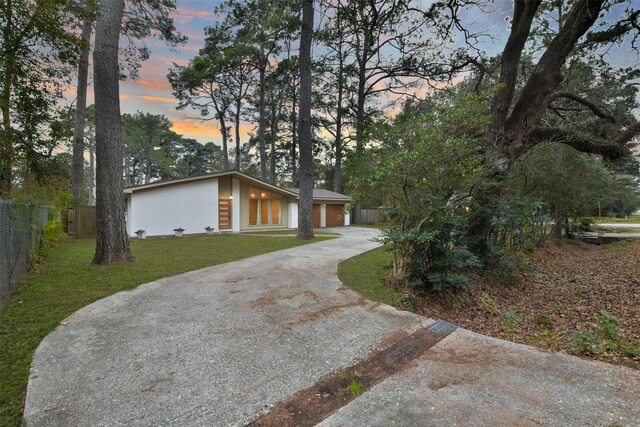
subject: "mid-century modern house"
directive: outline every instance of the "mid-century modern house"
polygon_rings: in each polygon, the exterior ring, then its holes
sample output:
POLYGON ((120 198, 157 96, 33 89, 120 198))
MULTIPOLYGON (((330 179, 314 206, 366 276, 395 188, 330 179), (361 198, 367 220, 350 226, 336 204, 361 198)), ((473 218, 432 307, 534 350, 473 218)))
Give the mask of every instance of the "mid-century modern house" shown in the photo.
MULTIPOLYGON (((203 234, 206 227, 211 227, 218 231, 234 232, 256 230, 298 228, 298 213, 299 193, 297 189, 282 188, 262 181, 237 171, 229 171, 148 184, 125 189, 127 209, 127 232, 132 237, 137 230, 143 229, 150 236, 171 235, 176 228, 184 228, 184 234, 203 234)), ((313 227, 336 227, 349 225, 350 219, 346 206, 350 201, 349 196, 326 190, 314 190, 313 199, 313 227)))

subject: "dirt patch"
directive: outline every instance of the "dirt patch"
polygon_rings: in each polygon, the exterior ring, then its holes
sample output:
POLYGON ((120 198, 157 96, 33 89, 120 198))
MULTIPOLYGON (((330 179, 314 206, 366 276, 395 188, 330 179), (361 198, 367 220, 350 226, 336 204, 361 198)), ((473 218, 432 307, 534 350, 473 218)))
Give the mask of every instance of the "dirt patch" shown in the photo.
POLYGON ((401 333, 395 334, 386 341, 390 346, 374 351, 371 355, 352 366, 321 378, 314 386, 296 393, 288 400, 280 403, 274 407, 272 411, 253 422, 249 426, 274 427, 285 427, 289 426, 302 427, 315 425, 377 383, 391 375, 407 369, 415 359, 424 353, 454 329, 448 329, 443 333, 433 332, 429 329, 422 328, 412 334, 401 333))
POLYGON ((293 294, 283 295, 271 295, 259 298, 248 305, 253 309, 263 309, 270 306, 275 305, 282 301, 291 301, 291 300, 307 298, 313 300, 317 302, 319 300, 319 296, 314 292, 310 290, 302 290, 304 291, 297 292, 293 294))
POLYGON ((507 283, 494 275, 476 279, 474 287, 465 293, 452 295, 411 294, 417 312, 434 319, 444 319, 461 327, 491 336, 534 346, 543 349, 562 352, 640 369, 640 243, 628 243, 606 246, 595 246, 581 243, 573 244, 551 244, 529 256, 530 271, 522 274, 513 282, 507 283))
POLYGON ((333 305, 323 307, 314 311, 308 312, 299 317, 297 321, 299 323, 305 323, 318 321, 324 317, 351 307, 364 306, 366 305, 368 301, 365 298, 361 297, 354 301, 343 304, 333 305))

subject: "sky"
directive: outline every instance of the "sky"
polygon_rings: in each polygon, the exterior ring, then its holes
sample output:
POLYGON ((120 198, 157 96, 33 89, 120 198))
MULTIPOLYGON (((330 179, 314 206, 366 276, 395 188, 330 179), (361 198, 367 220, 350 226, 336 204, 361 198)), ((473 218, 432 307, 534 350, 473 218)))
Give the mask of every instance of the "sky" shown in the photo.
MULTIPOLYGON (((176 110, 178 102, 172 94, 171 87, 166 76, 174 64, 185 65, 196 55, 204 43, 204 28, 214 23, 217 19, 213 11, 220 1, 198 0, 184 1, 178 0, 176 10, 173 16, 176 27, 179 32, 188 37, 187 44, 173 48, 167 47, 164 42, 158 39, 150 39, 146 40, 147 47, 152 51, 149 59, 143 62, 137 80, 128 79, 120 84, 121 109, 123 113, 133 113, 140 111, 156 114, 164 114, 173 124, 173 130, 186 137, 193 138, 202 143, 212 141, 221 144, 221 137, 216 121, 203 122, 197 119, 198 113, 192 110, 176 110)), ((244 129, 245 134, 250 128, 249 124, 245 124, 244 129)))
MULTIPOLYGON (((220 4, 220 0, 177 0, 177 8, 173 16, 177 30, 188 38, 187 44, 170 49, 159 39, 149 38, 145 42, 151 53, 150 58, 142 63, 137 81, 129 79, 120 83, 121 112, 132 114, 139 111, 155 114, 164 114, 173 124, 173 130, 186 137, 193 138, 202 143, 213 141, 221 146, 221 135, 216 121, 212 120, 204 122, 198 119, 199 113, 193 110, 175 110, 179 102, 173 97, 171 87, 166 76, 174 64, 185 65, 196 55, 204 43, 204 28, 215 23, 219 18, 214 12, 215 7, 220 4)), ((483 30, 492 37, 484 38, 483 47, 491 56, 501 52, 507 37, 507 21, 512 12, 513 4, 511 0, 495 0, 482 14, 477 11, 467 12, 463 18, 471 30, 483 30)), ((248 134, 255 126, 251 123, 242 123, 241 134, 243 142, 248 139, 248 134)), ((621 53, 614 50, 610 54, 618 58, 613 62, 629 60, 621 53)), ((89 88, 89 103, 93 103, 93 90, 89 88)), ((322 18, 316 14, 316 21, 322 18)), ((430 0, 422 0, 426 5, 430 0)))

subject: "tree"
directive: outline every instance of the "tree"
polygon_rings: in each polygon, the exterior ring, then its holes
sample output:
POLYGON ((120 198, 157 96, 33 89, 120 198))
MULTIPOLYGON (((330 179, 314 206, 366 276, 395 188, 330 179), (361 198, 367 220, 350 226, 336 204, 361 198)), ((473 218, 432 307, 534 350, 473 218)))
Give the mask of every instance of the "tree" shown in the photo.
POLYGON ((125 201, 123 195, 123 170, 124 146, 120 110, 118 52, 121 24, 124 8, 124 0, 101 0, 99 4, 96 25, 95 47, 93 56, 95 85, 97 183, 96 190, 96 216, 97 228, 96 251, 92 264, 109 264, 121 261, 132 261, 134 257, 131 251, 125 225, 125 201))
MULTIPOLYGON (((282 155, 287 163, 285 168, 290 177, 290 182, 293 187, 299 186, 298 167, 298 121, 299 93, 300 85, 298 57, 292 54, 291 42, 287 42, 287 49, 286 58, 280 61, 276 71, 279 82, 279 88, 282 92, 279 91, 278 96, 273 98, 278 99, 281 110, 280 122, 282 155)), ((284 171, 281 171, 280 176, 282 177, 284 171)))
POLYGON ((221 165, 223 161, 223 154, 221 148, 216 144, 212 142, 208 142, 204 145, 199 143, 195 140, 183 137, 179 144, 181 156, 176 162, 175 168, 177 177, 185 177, 204 174, 211 173, 221 170, 221 165))
POLYGON ((178 157, 177 148, 181 137, 171 130, 172 123, 163 115, 155 115, 138 111, 135 115, 124 114, 122 118, 125 149, 125 163, 127 167, 125 174, 128 184, 138 185, 147 184, 156 179, 173 177, 172 169, 178 157))
POLYGON ((627 10, 628 17, 601 31, 591 30, 601 13, 606 14, 612 6, 604 1, 593 1, 581 0, 573 3, 556 35, 552 37, 517 97, 515 90, 521 56, 531 30, 532 23, 541 1, 515 2, 512 29, 502 55, 499 88, 492 100, 489 127, 487 133, 487 164, 494 175, 505 172, 517 157, 542 141, 553 140, 567 144, 581 151, 605 155, 611 157, 619 157, 625 153, 624 145, 640 130, 640 123, 636 123, 625 129, 616 129, 617 133, 605 140, 594 135, 583 135, 560 128, 547 127, 539 122, 550 104, 559 97, 568 98, 591 109, 593 114, 607 120, 606 114, 578 95, 554 92, 563 80, 563 65, 582 39, 583 43, 595 45, 614 40, 622 34, 633 30, 633 23, 639 19, 640 11, 627 10))
MULTIPOLYGON (((609 114, 590 101, 576 94, 557 91, 563 79, 563 64, 575 51, 584 52, 589 49, 596 49, 604 44, 622 40, 624 36, 638 29, 640 10, 626 9, 622 19, 610 21, 609 16, 616 16, 610 10, 616 5, 603 1, 576 0, 560 20, 561 24, 555 34, 548 36, 535 67, 525 78, 521 89, 517 90, 518 79, 522 56, 527 43, 530 39, 533 24, 542 2, 536 1, 515 2, 510 34, 500 58, 500 68, 499 85, 491 102, 490 119, 485 138, 485 157, 488 185, 476 195, 476 206, 490 205, 492 200, 499 196, 500 189, 496 184, 503 180, 516 159, 542 142, 559 142, 570 146, 580 151, 603 155, 612 158, 623 156, 627 151, 624 145, 640 131, 640 121, 623 127, 609 114), (587 108, 596 116, 610 123, 606 137, 566 128, 545 125, 542 119, 550 105, 559 98, 568 99, 587 108)), ((468 234, 475 240, 474 249, 480 253, 487 253, 487 233, 491 223, 490 213, 483 209, 476 209, 477 216, 468 234)), ((637 35, 631 40, 634 47, 637 35)))
POLYGON ((220 11, 228 11, 227 21, 231 32, 235 34, 237 44, 249 53, 250 62, 258 74, 258 128, 257 132, 258 140, 258 149, 260 157, 261 180, 268 181, 266 144, 266 105, 267 73, 271 65, 271 58, 280 52, 282 41, 293 34, 297 24, 297 20, 291 10, 291 4, 287 2, 278 0, 260 1, 252 0, 245 3, 241 3, 231 0, 221 6, 220 11))
POLYGON ((486 123, 486 100, 481 96, 471 96, 463 93, 431 101, 432 108, 425 112, 412 110, 401 113, 391 123, 379 123, 375 128, 376 142, 369 149, 355 153, 356 161, 349 162, 352 196, 358 203, 373 199, 387 209, 388 217, 383 228, 383 241, 393 254, 392 279, 402 286, 416 286, 439 291, 467 287, 465 274, 480 266, 479 259, 468 250, 463 237, 468 217, 467 211, 473 188, 482 175, 482 158, 478 150, 486 123))
POLYGON ((305 239, 314 239, 312 218, 313 196, 313 162, 311 120, 312 82, 311 67, 311 48, 313 37, 314 13, 313 0, 303 0, 302 7, 302 27, 300 41, 299 71, 300 79, 299 135, 300 139, 300 194, 299 217, 298 238, 305 239))
POLYGON ((435 2, 424 11, 421 2, 385 0, 358 0, 349 2, 340 2, 330 5, 334 12, 328 19, 335 21, 339 30, 337 34, 352 58, 356 91, 354 110, 356 133, 355 139, 357 148, 362 149, 365 145, 367 121, 376 110, 367 106, 370 100, 380 93, 404 96, 420 82, 427 83, 431 81, 448 79, 474 61, 465 49, 451 50, 454 30, 459 32, 468 42, 473 41, 473 35, 463 28, 458 17, 458 10, 475 4, 475 0, 459 0, 451 2, 435 2))
MULTIPOLYGON (((229 170, 228 147, 228 128, 226 124, 226 118, 233 101, 233 96, 229 93, 227 85, 221 83, 231 71, 229 70, 223 53, 209 45, 207 49, 203 49, 200 56, 196 56, 187 66, 177 66, 168 74, 168 78, 173 88, 173 94, 180 102, 177 109, 183 109, 188 106, 199 110, 203 121, 210 114, 209 109, 213 108, 214 118, 218 120, 222 137, 224 161, 224 170, 229 170), (206 52, 214 52, 209 54, 206 52)), ((211 33, 206 40, 211 41, 211 33)))
POLYGON ((617 173, 611 165, 607 165, 599 156, 579 152, 567 145, 554 143, 542 143, 530 150, 513 165, 504 184, 504 193, 521 197, 534 198, 545 203, 542 207, 550 217, 555 216, 552 236, 557 239, 562 237, 561 233, 572 218, 575 223, 580 216, 598 215, 598 206, 604 211, 623 216, 635 210, 640 204, 638 190, 632 180, 637 177, 637 168, 635 177, 625 174, 617 173))
MULTIPOLYGON (((169 45, 174 46, 182 43, 186 40, 181 34, 177 33, 170 14, 175 8, 174 0, 161 1, 147 0, 126 2, 123 13, 122 32, 129 42, 122 50, 122 64, 121 71, 128 69, 132 78, 136 77, 140 61, 147 59, 149 55, 149 51, 144 43, 140 44, 143 39, 152 34, 157 35, 169 45)), ((76 198, 80 197, 83 176, 84 158, 83 134, 85 125, 86 105, 86 96, 88 76, 88 59, 90 48, 92 26, 95 18, 94 1, 88 0, 85 8, 81 12, 83 21, 82 30, 82 41, 77 79, 77 95, 73 150, 72 192, 76 198)))
POLYGON ((323 30, 319 32, 318 37, 326 45, 328 52, 321 62, 323 69, 322 78, 323 76, 322 88, 326 90, 323 105, 326 115, 324 122, 324 128, 333 136, 332 153, 334 160, 332 190, 341 194, 343 185, 342 178, 342 162, 349 138, 345 134, 345 129, 349 123, 349 104, 352 100, 353 91, 348 82, 349 76, 354 74, 353 65, 348 64, 348 59, 353 50, 345 42, 345 30, 342 20, 343 13, 338 10, 334 22, 329 21, 323 30))
POLYGON ((49 123, 55 119, 57 102, 62 98, 62 87, 59 82, 68 82, 71 66, 76 60, 78 39, 68 28, 73 28, 71 19, 75 5, 68 0, 1 0, 0 5, 0 110, 2 117, 2 127, 0 131, 0 194, 11 193, 13 171, 17 160, 33 166, 47 157, 42 155, 51 152, 46 135, 49 123))
POLYGON ((89 152, 89 159, 86 177, 87 182, 88 206, 95 206, 95 139, 96 141, 95 132, 95 106, 92 105, 87 108, 86 119, 86 127, 84 132, 85 138, 84 144, 89 152))
POLYGON ((168 74, 168 78, 173 88, 174 94, 180 101, 179 109, 189 106, 200 111, 204 121, 210 113, 210 108, 214 109, 214 118, 219 121, 223 141, 224 169, 229 170, 228 151, 228 128, 226 124, 227 115, 233 110, 232 115, 235 127, 235 168, 239 170, 240 132, 240 124, 244 100, 254 80, 254 67, 248 62, 249 50, 235 39, 225 21, 205 29, 205 45, 200 51, 198 56, 191 60, 188 66, 177 66, 168 74))
POLYGON ((79 204, 84 201, 84 154, 85 150, 84 135, 86 115, 86 111, 89 59, 91 37, 93 26, 93 16, 88 10, 83 20, 81 37, 82 41, 79 54, 77 88, 76 95, 76 105, 74 123, 74 131, 72 148, 73 158, 71 180, 71 192, 74 197, 72 203, 79 204))
POLYGON ((248 59, 246 50, 239 46, 234 45, 229 53, 230 69, 233 71, 224 82, 227 87, 234 102, 234 108, 233 117, 234 121, 235 147, 234 151, 235 165, 235 170, 241 170, 241 165, 240 161, 241 153, 240 123, 243 109, 243 103, 248 94, 249 90, 253 84, 255 76, 251 65, 248 59))

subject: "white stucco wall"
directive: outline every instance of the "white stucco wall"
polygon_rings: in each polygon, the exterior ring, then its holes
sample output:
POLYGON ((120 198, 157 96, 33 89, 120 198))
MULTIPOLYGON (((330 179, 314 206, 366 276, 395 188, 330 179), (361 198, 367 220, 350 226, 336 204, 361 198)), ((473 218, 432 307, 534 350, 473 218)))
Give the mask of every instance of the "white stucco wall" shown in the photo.
POLYGON ((126 195, 125 199, 126 201, 126 214, 125 221, 127 234, 130 236, 134 235, 136 230, 138 229, 132 229, 131 218, 131 195, 126 195))
POLYGON ((290 201, 288 204, 288 222, 287 227, 295 229, 298 228, 298 205, 299 204, 294 201, 290 201))
POLYGON ((344 226, 349 226, 350 224, 350 210, 347 210, 344 215, 344 226))
POLYGON ((173 229, 180 227, 185 229, 184 234, 191 234, 204 233, 206 225, 218 228, 218 179, 210 179, 138 192, 134 192, 131 196, 129 210, 129 220, 127 230, 131 236, 137 229, 144 229, 148 236, 173 234, 173 229))

